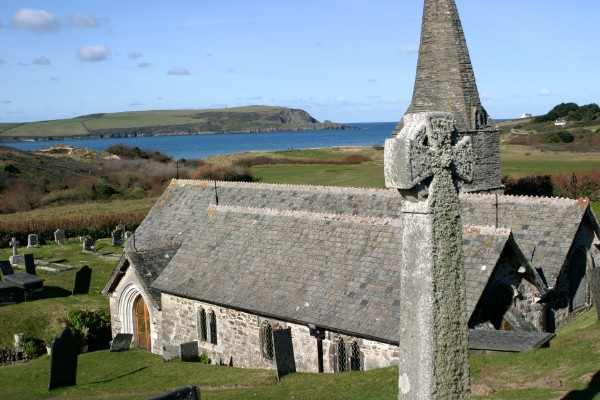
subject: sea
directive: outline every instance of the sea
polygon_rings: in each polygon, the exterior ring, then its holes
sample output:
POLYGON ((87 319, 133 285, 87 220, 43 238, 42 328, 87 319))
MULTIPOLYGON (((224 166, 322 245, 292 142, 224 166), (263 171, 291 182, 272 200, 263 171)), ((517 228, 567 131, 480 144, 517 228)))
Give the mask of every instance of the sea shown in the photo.
POLYGON ((23 150, 29 151, 60 144, 69 145, 80 148, 88 148, 93 150, 102 151, 115 144, 122 144, 129 147, 137 147, 143 150, 158 151, 168 155, 176 160, 187 159, 202 159, 210 156, 257 150, 284 150, 342 146, 368 146, 383 145, 385 140, 390 137, 397 122, 378 122, 374 123, 347 123, 352 129, 258 133, 239 133, 140 137, 96 139, 14 142, 0 144, 23 150))

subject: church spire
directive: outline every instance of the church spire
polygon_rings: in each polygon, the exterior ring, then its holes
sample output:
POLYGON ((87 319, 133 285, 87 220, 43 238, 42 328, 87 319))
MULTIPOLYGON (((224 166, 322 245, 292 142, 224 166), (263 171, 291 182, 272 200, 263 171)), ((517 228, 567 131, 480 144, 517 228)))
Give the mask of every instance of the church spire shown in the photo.
POLYGON ((454 0, 425 0, 420 44, 416 76, 412 101, 406 113, 431 112, 435 111, 450 112, 454 113, 456 119, 457 129, 461 132, 471 132, 493 127, 494 123, 481 105, 470 58, 457 8, 454 0))

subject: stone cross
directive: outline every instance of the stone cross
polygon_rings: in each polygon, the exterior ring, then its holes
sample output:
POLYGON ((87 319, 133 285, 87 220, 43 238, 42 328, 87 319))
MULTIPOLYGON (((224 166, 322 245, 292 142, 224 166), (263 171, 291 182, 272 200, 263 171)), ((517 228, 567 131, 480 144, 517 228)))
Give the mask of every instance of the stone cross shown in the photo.
POLYGON ((402 265, 400 273, 399 399, 470 399, 470 383, 468 357, 468 331, 466 311, 464 264, 462 252, 462 230, 458 192, 460 180, 471 181, 473 164, 471 141, 467 136, 459 140, 452 113, 410 113, 403 117, 404 126, 397 137, 385 141, 385 185, 398 189, 406 200, 403 204, 403 234, 402 265))
POLYGON ((15 237, 14 236, 9 244, 12 248, 13 252, 13 256, 14 256, 18 255, 17 248, 17 247, 19 243, 15 237))

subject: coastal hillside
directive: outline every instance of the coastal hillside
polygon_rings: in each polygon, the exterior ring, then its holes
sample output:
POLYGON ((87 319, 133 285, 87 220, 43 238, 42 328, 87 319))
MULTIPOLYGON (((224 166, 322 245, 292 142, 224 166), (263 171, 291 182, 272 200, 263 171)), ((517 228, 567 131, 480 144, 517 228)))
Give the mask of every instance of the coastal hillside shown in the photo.
POLYGON ((132 137, 140 136, 243 132, 263 132, 309 130, 346 129, 344 125, 329 121, 319 122, 304 110, 267 106, 250 106, 237 108, 196 110, 171 110, 92 114, 64 120, 43 121, 20 124, 0 124, 0 141, 43 140, 65 138, 74 139, 85 138, 132 137))

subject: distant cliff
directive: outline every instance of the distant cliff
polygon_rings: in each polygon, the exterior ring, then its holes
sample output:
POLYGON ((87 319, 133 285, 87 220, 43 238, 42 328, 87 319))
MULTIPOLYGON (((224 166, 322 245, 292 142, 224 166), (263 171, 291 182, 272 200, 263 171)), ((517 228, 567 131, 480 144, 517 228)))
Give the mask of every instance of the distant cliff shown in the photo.
POLYGON ((199 110, 172 110, 95 114, 87 115, 67 120, 46 121, 21 124, 13 124, 0 131, 0 141, 40 140, 130 137, 168 135, 191 135, 196 134, 270 132, 285 131, 351 129, 345 125, 329 121, 319 122, 304 110, 266 106, 250 106, 236 108, 199 110))

